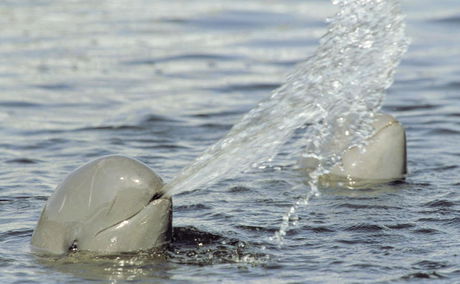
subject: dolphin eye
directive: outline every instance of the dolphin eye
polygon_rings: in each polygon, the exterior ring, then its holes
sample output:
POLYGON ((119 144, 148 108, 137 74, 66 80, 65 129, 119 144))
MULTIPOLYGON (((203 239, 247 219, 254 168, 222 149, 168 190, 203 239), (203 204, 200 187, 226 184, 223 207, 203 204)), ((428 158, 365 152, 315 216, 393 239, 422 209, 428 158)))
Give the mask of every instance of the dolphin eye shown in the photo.
POLYGON ((69 250, 68 248, 69 252, 77 252, 78 250, 77 240, 74 240, 72 244, 69 248, 69 250))

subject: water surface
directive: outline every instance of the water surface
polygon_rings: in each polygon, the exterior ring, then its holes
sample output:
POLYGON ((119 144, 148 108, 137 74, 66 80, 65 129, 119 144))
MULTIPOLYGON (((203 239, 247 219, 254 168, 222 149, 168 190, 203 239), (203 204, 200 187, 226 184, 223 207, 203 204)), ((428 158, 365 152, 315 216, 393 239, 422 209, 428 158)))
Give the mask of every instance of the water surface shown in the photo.
POLYGON ((327 1, 162 1, 131 1, 129 5, 122 5, 117 1, 22 1, 5 1, 0 4, 0 135, 1 185, 0 250, 1 282, 81 282, 84 278, 97 281, 134 279, 148 283, 153 281, 238 282, 399 282, 431 279, 450 284, 460 277, 460 202, 459 149, 457 141, 460 137, 460 40, 458 36, 460 5, 457 1, 403 1, 403 9, 407 16, 407 27, 412 43, 396 73, 395 82, 388 92, 383 109, 397 117, 407 128, 409 173, 405 181, 357 190, 321 189, 321 195, 297 211, 297 224, 289 227, 282 248, 270 239, 279 228, 283 216, 297 198, 304 196, 308 188, 299 186, 298 173, 277 163, 210 186, 175 196, 174 212, 175 242, 165 252, 93 258, 84 256, 59 259, 41 259, 30 254, 29 245, 31 234, 46 199, 67 173, 93 158, 114 153, 127 155, 145 162, 168 181, 207 147, 222 137, 238 119, 283 82, 286 73, 313 53, 326 29, 325 18, 334 15, 335 8, 327 1))

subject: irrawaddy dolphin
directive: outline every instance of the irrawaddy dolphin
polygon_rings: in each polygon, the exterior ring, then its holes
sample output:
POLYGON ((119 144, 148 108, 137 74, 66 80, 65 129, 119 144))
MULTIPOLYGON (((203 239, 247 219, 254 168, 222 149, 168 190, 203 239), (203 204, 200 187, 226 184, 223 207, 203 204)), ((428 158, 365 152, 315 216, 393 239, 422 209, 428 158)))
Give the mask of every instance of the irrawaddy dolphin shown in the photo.
POLYGON ((81 250, 90 251, 106 254, 150 249, 161 246, 170 242, 172 235, 172 201, 170 197, 161 196, 160 190, 164 184, 161 178, 148 167, 139 161, 123 156, 106 156, 93 161, 75 170, 59 185, 46 203, 31 239, 31 246, 33 251, 40 254, 64 254, 71 251, 81 250))
MULTIPOLYGON (((172 237, 172 199, 163 194, 162 189, 164 183, 158 175, 143 163, 127 157, 115 155, 99 158, 75 170, 58 186, 47 202, 32 236, 31 245, 33 251, 40 254, 65 254, 72 251, 82 250, 105 254, 146 250, 162 246, 170 242, 172 237)), ((386 181, 403 177, 406 172, 406 148, 405 131, 401 124, 389 115, 379 114, 374 122, 375 133, 368 141, 363 152, 355 148, 348 149, 342 157, 343 165, 334 167, 329 175, 331 177, 345 178, 349 180, 357 179, 375 181, 386 181)), ((315 164, 310 159, 307 164, 315 164)))
MULTIPOLYGON (((327 175, 321 177, 321 181, 330 182, 345 182, 346 185, 351 187, 362 184, 374 184, 392 181, 404 178, 407 172, 406 134, 404 128, 400 122, 390 115, 382 113, 377 113, 373 122, 374 134, 366 140, 366 144, 361 150, 357 147, 352 147, 346 150, 342 156, 342 162, 335 165, 327 175)), ((312 170, 317 166, 318 161, 312 158, 300 160, 302 167, 308 171, 312 170)))

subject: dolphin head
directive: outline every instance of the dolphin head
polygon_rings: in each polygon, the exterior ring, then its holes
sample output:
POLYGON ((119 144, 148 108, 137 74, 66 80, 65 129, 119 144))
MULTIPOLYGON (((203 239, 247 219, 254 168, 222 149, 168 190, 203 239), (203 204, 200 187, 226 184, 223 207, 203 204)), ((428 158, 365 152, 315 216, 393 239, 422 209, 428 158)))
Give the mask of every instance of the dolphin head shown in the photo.
POLYGON ((357 147, 350 147, 342 156, 342 165, 337 165, 331 170, 331 174, 340 177, 346 177, 349 181, 358 180, 364 180, 380 182, 394 180, 403 178, 407 172, 406 137, 404 127, 395 118, 388 114, 378 113, 375 118, 372 124, 374 128, 374 134, 367 139, 367 143, 362 150, 357 147))
MULTIPOLYGON (((342 163, 335 165, 327 175, 321 177, 321 181, 327 184, 344 184, 348 187, 353 187, 370 184, 374 184, 387 182, 404 178, 407 171, 406 136, 404 127, 395 118, 390 115, 382 113, 377 113, 372 124, 374 128, 374 134, 366 140, 366 145, 361 149, 355 146, 347 149, 342 156, 342 163)), ((306 158, 300 161, 302 167, 309 172, 313 170, 318 164, 318 160, 314 158, 306 158)))
POLYGON ((168 243, 171 239, 172 229, 172 201, 170 197, 162 196, 161 189, 164 184, 161 178, 148 167, 137 160, 118 155, 102 157, 82 166, 67 176, 50 197, 47 202, 32 236, 31 245, 33 251, 42 254, 64 254, 70 251, 79 250, 90 251, 106 254, 149 249, 161 246, 168 243))

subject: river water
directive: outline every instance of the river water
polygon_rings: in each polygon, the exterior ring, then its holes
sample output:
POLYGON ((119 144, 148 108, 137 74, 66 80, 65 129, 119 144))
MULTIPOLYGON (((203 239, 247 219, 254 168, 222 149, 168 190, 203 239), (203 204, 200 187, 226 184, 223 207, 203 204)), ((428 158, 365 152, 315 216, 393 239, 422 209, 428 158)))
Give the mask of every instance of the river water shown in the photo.
POLYGON ((81 255, 61 258, 39 258, 29 252, 30 237, 43 205, 58 183, 73 169, 94 158, 115 153, 134 157, 149 165, 167 181, 229 131, 234 123, 281 84, 294 65, 313 55, 320 38, 326 31, 326 18, 334 15, 336 8, 328 1, 215 1, 101 1, 14 1, 0 2, 0 159, 2 163, 0 170, 0 262, 2 283, 27 282, 64 282, 136 280, 140 282, 254 282, 273 283, 400 282, 432 279, 450 284, 460 278, 460 180, 459 169, 460 151, 457 142, 460 137, 460 36, 460 1, 404 0, 401 7, 407 16, 407 31, 412 43, 396 73, 394 85, 388 91, 382 110, 396 116, 407 128, 409 174, 405 181, 359 189, 320 188, 320 195, 298 209, 281 245, 272 239, 293 203, 308 192, 308 187, 299 185, 299 173, 289 166, 277 162, 193 191, 174 195, 174 242, 165 251, 106 257, 81 255))

